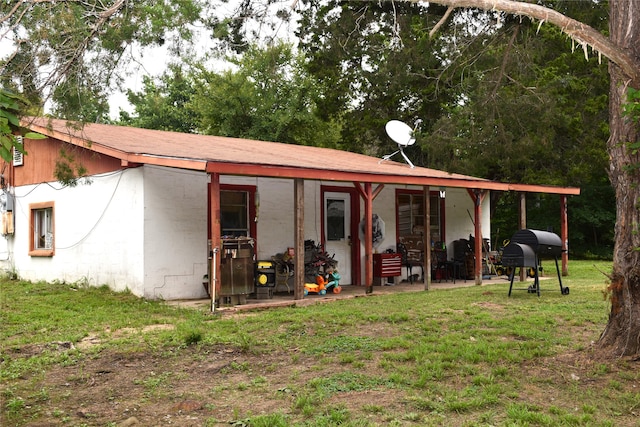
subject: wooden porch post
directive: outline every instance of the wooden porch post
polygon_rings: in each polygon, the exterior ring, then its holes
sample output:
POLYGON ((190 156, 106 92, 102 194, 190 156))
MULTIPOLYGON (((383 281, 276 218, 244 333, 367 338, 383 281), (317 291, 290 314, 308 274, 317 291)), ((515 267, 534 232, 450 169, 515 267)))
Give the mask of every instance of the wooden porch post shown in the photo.
POLYGON ((372 189, 372 184, 368 182, 364 184, 364 228, 365 230, 364 235, 365 239, 364 243, 365 249, 365 283, 366 289, 365 293, 369 294, 373 292, 373 258, 372 235, 372 204, 373 200, 372 189))
POLYGON ((568 273, 568 226, 567 203, 567 195, 560 195, 560 203, 561 213, 560 211, 561 219, 560 217, 561 233, 562 249, 563 251, 561 257, 562 263, 562 275, 567 277, 568 273))
POLYGON ((425 290, 429 290, 430 288, 432 278, 431 277, 431 228, 430 215, 431 211, 430 196, 430 186, 424 186, 423 189, 424 211, 424 219, 425 229, 423 234, 424 262, 423 268, 424 270, 424 284, 425 290))
MULTIPOLYGON (((216 256, 211 256, 211 264, 209 267, 209 293, 213 299, 220 294, 221 287, 219 278, 220 276, 221 242, 220 211, 220 177, 218 173, 211 173, 209 187, 210 218, 209 222, 210 226, 210 235, 211 245, 210 249, 212 253, 216 253, 216 256), (212 272, 216 272, 215 276, 212 272)), ((212 311, 214 306, 215 301, 212 302, 212 311)))
POLYGON ((353 184, 364 201, 364 231, 365 263, 365 293, 369 294, 373 292, 373 251, 372 242, 373 238, 372 231, 372 205, 373 201, 380 193, 384 189, 384 184, 379 184, 374 191, 372 188, 372 183, 368 182, 364 184, 364 188, 358 181, 353 184))
POLYGON ((479 189, 472 190, 468 189, 468 192, 474 203, 474 244, 475 264, 474 268, 475 276, 475 285, 482 285, 482 249, 483 245, 481 219, 481 204, 488 190, 477 190, 479 189))
POLYGON ((301 300, 304 296, 304 284, 305 270, 304 257, 305 259, 304 246, 304 180, 297 177, 294 181, 294 253, 294 300, 301 300))
MULTIPOLYGON (((519 199, 518 212, 519 216, 518 221, 518 226, 519 230, 526 229, 527 225, 526 216, 526 193, 520 191, 519 195, 519 199)), ((526 269, 521 267, 519 278, 521 282, 525 281, 526 275, 526 269)))

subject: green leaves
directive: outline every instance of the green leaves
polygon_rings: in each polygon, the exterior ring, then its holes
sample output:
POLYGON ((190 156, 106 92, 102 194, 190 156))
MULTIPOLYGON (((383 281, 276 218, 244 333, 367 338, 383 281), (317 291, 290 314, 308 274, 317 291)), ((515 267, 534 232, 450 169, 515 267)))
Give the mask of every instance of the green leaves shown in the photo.
POLYGON ((632 120, 639 121, 640 123, 640 89, 634 89, 633 87, 629 87, 627 93, 627 102, 623 105, 623 109, 624 115, 628 117, 632 120))
MULTIPOLYGON (((26 103, 24 99, 18 95, 4 88, 0 88, 0 157, 9 164, 12 160, 14 147, 20 152, 25 153, 23 145, 18 139, 14 133, 20 130, 20 123, 19 116, 26 103)), ((24 136, 31 139, 40 139, 45 138, 44 136, 33 132, 27 132, 24 136)))
POLYGON ((339 122, 323 119, 318 114, 318 103, 325 93, 307 73, 304 67, 304 57, 293 52, 291 45, 280 43, 261 49, 255 46, 250 46, 241 59, 236 61, 237 71, 228 70, 221 73, 210 72, 200 67, 194 75, 196 84, 194 97, 191 106, 199 118, 199 127, 204 133, 305 145, 336 147, 339 136, 339 122))
POLYGON ((149 0, 134 1, 113 0, 105 2, 17 2, 13 8, 3 7, 6 11, 0 24, 0 42, 6 49, 0 59, 0 71, 3 81, 10 81, 20 88, 25 97, 42 105, 47 101, 51 101, 52 108, 56 116, 88 122, 103 121, 107 119, 108 109, 107 98, 111 90, 121 84, 125 68, 133 61, 139 61, 132 52, 132 47, 168 46, 171 51, 182 54, 192 38, 193 23, 208 19, 203 9, 208 3, 198 0, 169 0, 160 2, 149 0))

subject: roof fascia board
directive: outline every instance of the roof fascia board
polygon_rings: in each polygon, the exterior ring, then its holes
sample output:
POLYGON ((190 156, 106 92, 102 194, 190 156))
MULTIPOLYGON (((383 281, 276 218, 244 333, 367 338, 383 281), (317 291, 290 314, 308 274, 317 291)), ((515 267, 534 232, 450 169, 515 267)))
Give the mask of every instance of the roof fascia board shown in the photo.
POLYGON ((48 136, 70 144, 88 149, 92 151, 118 159, 122 161, 131 163, 150 164, 159 166, 174 167, 184 169, 190 169, 204 171, 206 167, 206 161, 202 160, 185 159, 128 153, 123 151, 104 146, 95 142, 65 133, 50 129, 44 126, 40 126, 33 123, 28 123, 30 129, 35 132, 48 136))
POLYGON ((133 163, 147 164, 152 165, 170 167, 201 171, 205 171, 207 166, 207 162, 203 160, 186 159, 180 158, 156 156, 141 154, 130 154, 126 156, 126 161, 133 163))
POLYGON ((122 160, 127 160, 127 154, 123 151, 107 147, 89 140, 85 139, 65 133, 50 129, 45 126, 40 126, 34 123, 24 122, 22 126, 27 126, 34 132, 77 146, 88 149, 95 152, 113 157, 122 160))
POLYGON ((484 180, 468 180, 453 178, 427 177, 396 175, 365 174, 343 171, 305 169, 248 164, 213 162, 208 162, 206 170, 210 173, 217 173, 230 175, 251 176, 259 176, 281 178, 295 178, 347 182, 351 181, 368 182, 387 184, 393 184, 441 186, 453 188, 466 188, 499 191, 513 191, 567 195, 580 195, 580 188, 547 186, 543 185, 515 184, 484 180))
POLYGON ((21 124, 35 132, 127 162, 195 170, 231 175, 275 177, 282 178, 296 178, 344 182, 368 182, 384 184, 392 184, 441 186, 453 188, 465 188, 500 191, 511 191, 565 195, 580 195, 580 188, 525 184, 512 184, 480 179, 469 179, 392 174, 385 174, 363 173, 335 170, 299 168, 283 166, 270 166, 245 163, 239 163, 208 161, 201 159, 190 159, 131 153, 109 147, 72 135, 54 130, 23 119, 21 124))
POLYGON ((305 169, 286 167, 265 166, 249 164, 230 163, 208 162, 207 172, 243 176, 258 176, 284 178, 296 178, 331 181, 348 182, 366 182, 386 184, 425 185, 464 188, 473 188, 508 191, 508 184, 481 180, 466 180, 453 178, 423 177, 417 176, 369 174, 344 171, 327 170, 305 169))
POLYGON ((582 189, 574 187, 559 187, 543 185, 527 184, 509 184, 509 190, 512 191, 523 192, 542 193, 564 195, 580 195, 582 189))

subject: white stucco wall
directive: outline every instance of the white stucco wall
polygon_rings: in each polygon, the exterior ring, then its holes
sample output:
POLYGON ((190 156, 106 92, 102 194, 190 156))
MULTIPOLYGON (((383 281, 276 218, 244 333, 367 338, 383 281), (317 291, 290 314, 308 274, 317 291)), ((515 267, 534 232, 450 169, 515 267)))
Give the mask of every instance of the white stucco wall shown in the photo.
POLYGON ((19 277, 28 280, 82 282, 96 286, 106 284, 116 290, 129 289, 138 296, 142 294, 143 279, 142 246, 143 230, 142 171, 137 168, 119 172, 94 176, 90 185, 80 184, 75 187, 64 187, 58 182, 45 183, 15 188, 15 234, 7 237, 8 247, 5 268, 15 270, 19 277), (54 235, 55 255, 51 257, 33 257, 29 255, 29 204, 54 201, 54 235))
POLYGON ((201 298, 207 296, 201 280, 207 271, 207 173, 150 166, 91 177, 91 185, 79 185, 73 188, 64 188, 56 182, 16 188, 15 233, 3 240, 2 248, 6 244, 3 260, 5 270, 15 270, 19 277, 28 280, 80 282, 95 286, 106 285, 117 291, 128 289, 136 295, 153 299, 201 298), (55 253, 53 257, 29 257, 29 204, 54 201, 55 253))
POLYGON ((153 299, 190 299, 207 297, 206 291, 202 284, 204 275, 207 274, 207 188, 208 178, 207 173, 154 166, 144 166, 144 249, 144 291, 142 297, 153 299))
MULTIPOLYGON (((469 239, 469 235, 474 236, 475 232, 473 221, 474 215, 474 205, 472 200, 466 189, 452 188, 446 188, 445 205, 446 217, 445 232, 448 255, 449 259, 453 258, 453 241, 461 239, 469 239)), ((489 238, 490 234, 490 198, 487 194, 481 205, 481 225, 483 234, 483 238, 489 238)))
MULTIPOLYGON (((51 281, 82 282, 97 286, 105 284, 116 290, 130 289, 135 295, 153 299, 178 299, 201 298, 207 296, 201 280, 207 272, 207 199, 208 177, 206 173, 153 166, 141 167, 92 177, 92 184, 66 188, 55 182, 22 187, 15 190, 15 235, 0 239, 0 261, 5 269, 15 271, 22 279, 51 281), (33 257, 28 255, 29 237, 29 204, 55 201, 55 255, 51 257, 33 257)), ((284 179, 223 176, 220 183, 257 186, 260 202, 257 227, 258 259, 268 259, 294 245, 294 179, 284 179)), ((473 203, 465 189, 447 189, 445 201, 446 217, 446 240, 450 259, 453 255, 453 241, 474 234, 473 224, 469 215, 473 216, 473 203)), ((304 184, 304 240, 321 241, 321 188, 323 182, 306 180, 304 184)), ((385 221, 385 239, 377 250, 396 249, 395 207, 395 186, 387 184, 373 202, 373 211, 385 221)), ((489 233, 489 197, 482 204, 482 225, 487 237, 489 233)), ((324 182, 325 185, 352 187, 351 183, 324 182)), ((364 249, 361 248, 361 274, 364 278, 364 249)), ((360 199, 360 218, 365 210, 360 199)))

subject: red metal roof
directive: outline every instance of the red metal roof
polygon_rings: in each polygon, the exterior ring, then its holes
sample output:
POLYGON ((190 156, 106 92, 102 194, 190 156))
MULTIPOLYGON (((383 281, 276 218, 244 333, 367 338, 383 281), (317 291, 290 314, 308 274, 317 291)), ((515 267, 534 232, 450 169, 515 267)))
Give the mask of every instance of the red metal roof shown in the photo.
POLYGON ((239 175, 317 179, 332 181, 341 181, 425 185, 509 191, 510 190, 576 195, 580 193, 580 188, 501 183, 480 178, 421 167, 410 168, 407 164, 393 161, 381 161, 375 157, 333 149, 236 138, 181 133, 93 123, 81 125, 63 120, 44 118, 27 118, 22 125, 42 134, 132 163, 151 164, 206 171, 212 173, 239 175))

